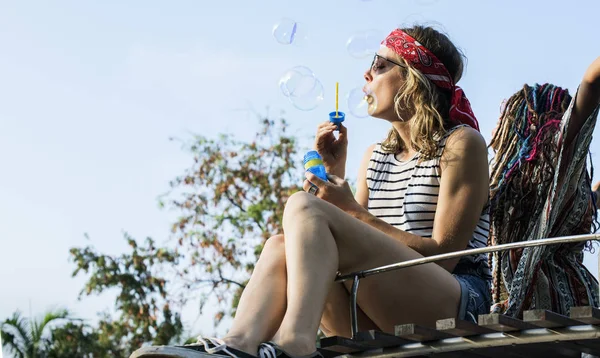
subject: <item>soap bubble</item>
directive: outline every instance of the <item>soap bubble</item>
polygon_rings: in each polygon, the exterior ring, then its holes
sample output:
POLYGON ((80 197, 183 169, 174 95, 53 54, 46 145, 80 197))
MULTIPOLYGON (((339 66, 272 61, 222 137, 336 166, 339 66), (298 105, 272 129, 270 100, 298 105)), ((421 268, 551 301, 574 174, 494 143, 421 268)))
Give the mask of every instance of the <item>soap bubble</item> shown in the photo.
POLYGON ((293 106, 298 109, 306 111, 314 109, 319 106, 323 100, 324 94, 323 86, 313 72, 309 68, 302 66, 297 66, 287 71, 286 71, 279 81, 279 86, 284 96, 288 97, 293 106))
POLYGON ((377 107, 377 99, 374 93, 370 89, 361 87, 357 87, 349 91, 347 97, 347 101, 349 112, 356 117, 360 118, 364 118, 369 116, 373 114, 377 107))
POLYGON ((288 45, 292 44, 297 46, 301 46, 305 45, 308 41, 308 36, 305 32, 304 27, 300 24, 293 20, 288 18, 283 18, 278 22, 274 25, 272 33, 276 41, 281 44, 288 45))
POLYGON ((297 92, 306 92, 307 86, 310 91, 314 85, 316 77, 310 68, 302 66, 297 66, 286 71, 279 81, 279 86, 284 96, 288 97, 297 92))
POLYGON ((298 109, 304 111, 308 111, 312 110, 316 108, 323 102, 324 96, 324 90, 323 86, 319 80, 315 78, 312 86, 305 86, 303 91, 298 91, 290 96, 289 99, 293 106, 298 109))
POLYGON ((346 45, 347 50, 352 57, 357 58, 365 58, 371 56, 379 50, 382 41, 384 37, 380 31, 376 30, 367 30, 355 34, 350 37, 347 42, 346 45))

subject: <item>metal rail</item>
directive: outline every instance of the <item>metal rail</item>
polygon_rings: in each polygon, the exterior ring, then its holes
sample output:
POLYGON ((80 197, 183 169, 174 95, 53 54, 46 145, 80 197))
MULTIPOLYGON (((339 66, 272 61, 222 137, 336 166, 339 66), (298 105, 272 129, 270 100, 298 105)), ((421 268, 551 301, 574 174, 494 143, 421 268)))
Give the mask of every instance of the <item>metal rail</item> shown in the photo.
POLYGON ((592 240, 600 240, 600 234, 587 234, 585 235, 578 235, 539 239, 539 240, 521 242, 504 244, 447 253, 420 258, 374 268, 338 276, 335 281, 339 283, 353 278, 353 283, 351 293, 351 318, 352 338, 356 338, 358 332, 357 311, 357 304, 356 304, 359 280, 372 275, 425 264, 485 253, 499 252, 514 249, 550 245, 573 243, 592 240))

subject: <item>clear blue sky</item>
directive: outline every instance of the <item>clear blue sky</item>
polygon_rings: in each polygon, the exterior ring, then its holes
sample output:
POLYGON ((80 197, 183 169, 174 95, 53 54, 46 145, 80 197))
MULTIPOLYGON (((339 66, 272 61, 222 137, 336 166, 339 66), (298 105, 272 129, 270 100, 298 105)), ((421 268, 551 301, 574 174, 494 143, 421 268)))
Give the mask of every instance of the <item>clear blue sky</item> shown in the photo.
MULTIPOLYGON (((5 0, 0 3, 0 277, 0 320, 17 309, 38 314, 55 305, 72 307, 81 317, 94 317, 96 312, 113 304, 111 295, 75 302, 84 280, 69 277, 74 266, 68 262, 68 248, 88 244, 82 235, 87 232, 97 249, 115 254, 124 250, 122 230, 140 239, 148 235, 162 241, 167 238, 173 214, 158 209, 156 197, 168 189, 168 182, 189 164, 189 157, 167 138, 193 132, 208 136, 227 131, 246 139, 258 125, 248 108, 263 112, 268 105, 274 115, 283 110, 296 132, 307 138, 334 107, 334 83, 339 80, 342 93, 360 82, 370 59, 356 60, 345 51, 346 39, 359 30, 378 29, 385 33, 406 21, 439 22, 470 60, 461 84, 470 99, 487 140, 498 116, 500 103, 526 82, 552 82, 575 90, 586 67, 600 52, 597 23, 600 4, 595 0, 573 2, 550 0, 385 0, 169 1, 29 1, 5 0), (279 92, 277 81, 286 69, 298 65, 310 66, 325 86, 325 103, 314 111, 302 112, 293 108, 279 92), (282 16, 297 20, 313 38, 304 48, 279 45, 270 34, 273 26, 282 16)), ((389 127, 379 120, 347 118, 350 144, 348 174, 355 178, 360 157, 367 146, 383 137, 389 127)), ((597 260, 589 256, 585 259, 591 271, 597 273, 597 260)), ((592 142, 593 164, 600 164, 596 155, 598 142, 592 142)), ((197 317, 183 317, 192 325, 197 317)))

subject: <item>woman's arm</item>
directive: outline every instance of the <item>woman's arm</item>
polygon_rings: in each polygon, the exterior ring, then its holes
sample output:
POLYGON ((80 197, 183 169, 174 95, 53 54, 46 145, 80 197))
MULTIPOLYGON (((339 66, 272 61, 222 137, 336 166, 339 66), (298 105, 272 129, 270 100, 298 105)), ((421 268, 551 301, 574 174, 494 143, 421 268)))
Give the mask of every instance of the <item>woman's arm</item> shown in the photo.
POLYGON ((360 166, 358 175, 356 192, 354 197, 357 202, 364 208, 368 211, 368 207, 369 191, 367 181, 367 172, 369 164, 373 151, 376 146, 374 143, 366 151, 364 155, 360 166))
MULTIPOLYGON (((424 238, 398 229, 373 215, 366 210, 360 200, 364 198, 364 193, 356 200, 364 207, 358 207, 348 213, 405 244, 421 254, 427 256, 464 249, 472 237, 474 231, 488 198, 489 179, 487 159, 487 148, 484 140, 479 133, 472 129, 458 129, 447 141, 442 160, 442 173, 438 203, 434 220, 433 238, 424 238)), ((457 261, 453 260, 439 263, 451 272, 457 261)))
POLYGON ((600 103, 600 56, 587 68, 579 88, 575 104, 573 108, 565 142, 568 147, 572 142, 580 131, 585 122, 595 109, 600 103))

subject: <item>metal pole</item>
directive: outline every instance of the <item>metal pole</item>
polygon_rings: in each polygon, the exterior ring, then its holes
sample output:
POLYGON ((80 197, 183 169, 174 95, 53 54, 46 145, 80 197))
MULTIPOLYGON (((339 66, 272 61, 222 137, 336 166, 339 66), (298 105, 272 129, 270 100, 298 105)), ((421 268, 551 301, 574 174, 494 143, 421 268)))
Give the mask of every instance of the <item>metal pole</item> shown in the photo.
POLYGON ((359 277, 355 275, 351 291, 351 301, 350 305, 351 313, 351 325, 352 339, 356 339, 358 331, 357 305, 357 295, 359 283, 359 277))
POLYGON ((342 282, 349 279, 360 278, 364 278, 376 274, 400 269, 424 264, 467 256, 485 253, 497 252, 520 248, 558 244, 573 243, 592 240, 600 240, 600 234, 588 234, 584 235, 565 236, 554 238, 546 238, 537 240, 497 245, 480 248, 459 251, 424 257, 388 265, 338 276, 335 282, 342 282))

